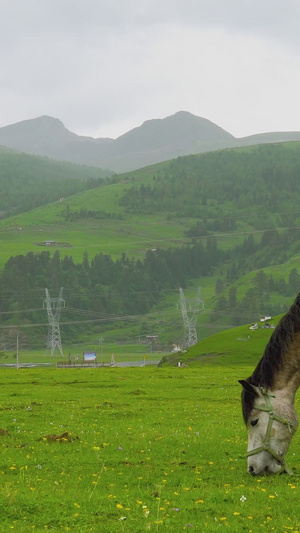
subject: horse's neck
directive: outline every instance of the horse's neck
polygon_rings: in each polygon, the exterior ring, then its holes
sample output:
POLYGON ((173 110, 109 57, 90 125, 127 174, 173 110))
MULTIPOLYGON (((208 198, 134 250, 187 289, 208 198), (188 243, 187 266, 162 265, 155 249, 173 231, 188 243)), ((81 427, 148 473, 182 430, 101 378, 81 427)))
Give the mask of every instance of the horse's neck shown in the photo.
POLYGON ((283 362, 280 369, 275 373, 274 378, 272 390, 284 390, 287 396, 291 398, 293 402, 294 400, 295 394, 300 384, 300 333, 297 333, 294 339, 289 348, 283 357, 283 362))
POLYGON ((271 404, 272 408, 276 414, 289 421, 295 428, 298 424, 298 417, 295 408, 295 390, 289 386, 284 389, 272 390, 271 404))

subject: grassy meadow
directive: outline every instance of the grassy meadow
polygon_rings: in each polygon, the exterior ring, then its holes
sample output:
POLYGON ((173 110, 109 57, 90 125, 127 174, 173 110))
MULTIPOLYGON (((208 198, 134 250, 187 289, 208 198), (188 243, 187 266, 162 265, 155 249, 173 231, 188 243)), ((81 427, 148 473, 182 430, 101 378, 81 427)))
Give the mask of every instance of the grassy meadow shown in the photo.
MULTIPOLYGON (((131 187, 136 179, 138 183, 151 184, 155 167, 149 167, 132 173, 123 175, 122 181, 104 186, 65 198, 62 202, 58 201, 6 219, 0 220, 0 270, 11 255, 26 254, 31 251, 39 253, 46 249, 53 253, 58 249, 62 256, 67 255, 72 257, 75 262, 81 262, 84 252, 88 251, 90 259, 100 252, 109 254, 115 259, 120 257, 124 252, 130 257, 143 259, 147 250, 160 247, 164 248, 181 245, 191 241, 184 234, 198 219, 176 216, 171 212, 135 215, 126 212, 125 208, 119 205, 119 200, 127 189, 131 187), (65 214, 68 209, 73 213, 83 208, 93 211, 102 211, 104 214, 102 219, 80 219, 72 222, 65 220, 65 214), (70 247, 42 247, 35 244, 47 240, 69 243, 70 247)), ((220 234, 224 248, 243 242, 244 234, 220 234)), ((244 229, 249 231, 249 226, 245 224, 244 229)))
MULTIPOLYGON (((299 478, 285 475, 254 479, 247 473, 245 456, 247 436, 241 417, 239 379, 247 377, 252 372, 253 364, 227 365, 225 358, 217 357, 211 365, 209 361, 195 367, 170 367, 67 369, 0 369, 0 408, 1 412, 0 441, 1 452, 0 531, 26 533, 30 531, 115 532, 199 531, 262 532, 296 532, 300 530, 299 507, 299 478)), ((288 455, 288 464, 300 474, 300 458, 296 435, 288 455)))

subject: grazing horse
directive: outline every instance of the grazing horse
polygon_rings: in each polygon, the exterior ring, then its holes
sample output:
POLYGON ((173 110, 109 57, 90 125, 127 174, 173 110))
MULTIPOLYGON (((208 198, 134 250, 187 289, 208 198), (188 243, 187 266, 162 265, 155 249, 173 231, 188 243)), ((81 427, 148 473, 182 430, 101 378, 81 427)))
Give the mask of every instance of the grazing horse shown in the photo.
POLYGON ((243 388, 242 395, 242 408, 244 421, 248 428, 248 450, 247 454, 248 470, 253 476, 258 475, 280 473, 284 471, 291 475, 292 471, 285 462, 285 455, 298 425, 298 419, 295 409, 295 395, 300 383, 300 294, 299 294, 287 313, 281 320, 274 331, 265 349, 263 356, 251 376, 245 380, 239 381, 243 388))

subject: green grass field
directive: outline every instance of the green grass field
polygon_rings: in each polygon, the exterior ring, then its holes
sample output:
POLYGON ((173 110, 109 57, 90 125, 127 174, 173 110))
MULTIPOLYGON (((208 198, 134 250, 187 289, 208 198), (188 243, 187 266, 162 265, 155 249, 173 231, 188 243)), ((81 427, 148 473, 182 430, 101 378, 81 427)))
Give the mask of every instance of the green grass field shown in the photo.
MULTIPOLYGON (((0 369, 1 448, 0 531, 26 533, 30 531, 115 532, 199 531, 262 532, 296 532, 300 530, 298 477, 279 476, 254 478, 247 474, 245 456, 247 435, 241 417, 239 379, 249 376, 254 364, 225 365, 224 356, 218 365, 218 357, 213 365, 207 362, 198 367, 174 368, 147 367, 143 368, 53 369, 0 369)), ((300 460, 297 434, 288 453, 288 464, 300 474, 300 460)))
MULTIPOLYGON (((0 270, 11 255, 26 254, 31 251, 39 253, 46 249, 53 253, 58 249, 62 256, 71 256, 75 262, 81 262, 84 252, 88 251, 90 259, 101 252, 109 254, 115 259, 120 257, 124 252, 130 257, 143 259, 147 250, 160 247, 164 248, 183 245, 191 240, 185 236, 185 231, 197 222, 196 218, 179 217, 170 212, 151 214, 132 215, 119 205, 119 201, 125 191, 132 186, 136 179, 138 183, 151 184, 153 180, 152 175, 154 171, 149 168, 123 175, 121 182, 103 186, 77 194, 63 200, 0 221, 0 270), (93 211, 101 211, 113 216, 100 219, 82 219, 72 222, 64 220, 67 208, 72 212, 77 212, 83 208, 93 211), (34 243, 48 240, 70 243, 70 247, 41 247, 34 243)), ((244 235, 238 232, 234 234, 221 234, 220 238, 224 249, 243 242, 244 235)), ((251 229, 246 225, 245 230, 251 229)))

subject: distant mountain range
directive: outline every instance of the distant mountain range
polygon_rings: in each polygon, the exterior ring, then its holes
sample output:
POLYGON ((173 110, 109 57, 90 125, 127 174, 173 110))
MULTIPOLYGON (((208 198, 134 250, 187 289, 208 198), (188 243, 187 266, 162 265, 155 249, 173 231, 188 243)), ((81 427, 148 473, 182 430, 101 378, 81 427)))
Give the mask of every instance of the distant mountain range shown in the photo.
POLYGON ((148 120, 138 127, 133 129, 116 139, 79 136, 69 131, 60 120, 48 116, 44 116, 10 125, 0 128, 0 151, 11 149, 58 160, 62 160, 99 167, 117 172, 125 172, 180 156, 228 148, 259 144, 283 142, 300 140, 300 132, 279 132, 259 134, 241 138, 236 138, 226 131, 210 121, 187 112, 181 111, 173 115, 163 119, 148 120))

